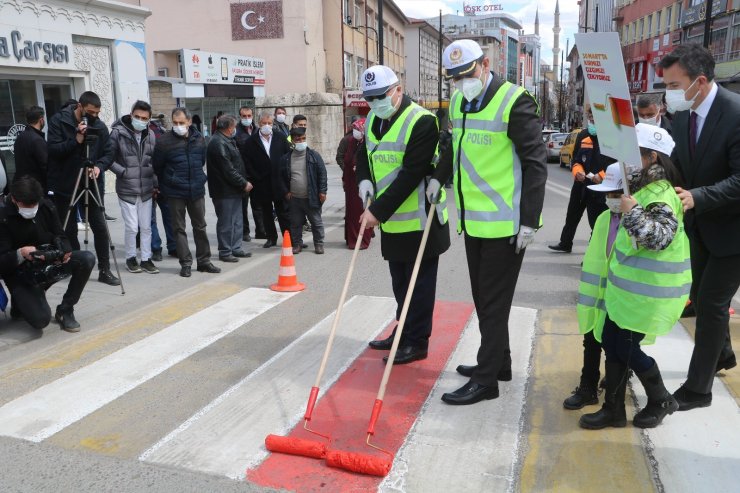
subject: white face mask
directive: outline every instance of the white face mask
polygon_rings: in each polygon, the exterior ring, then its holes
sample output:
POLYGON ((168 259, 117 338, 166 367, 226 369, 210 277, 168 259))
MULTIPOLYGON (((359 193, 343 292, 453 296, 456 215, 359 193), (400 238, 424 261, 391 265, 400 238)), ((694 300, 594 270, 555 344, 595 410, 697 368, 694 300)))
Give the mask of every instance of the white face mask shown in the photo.
POLYGON ((648 118, 638 117, 639 123, 647 124, 650 125, 654 126, 658 126, 658 121, 659 115, 656 115, 656 116, 648 118))
POLYGON ((295 146, 295 150, 299 152, 302 152, 306 151, 307 147, 307 142, 302 142, 300 143, 296 143, 295 146))
POLYGON ((149 123, 140 120, 134 117, 132 117, 131 122, 132 122, 132 126, 135 131, 140 132, 147 128, 148 124, 149 123))
POLYGON ((272 126, 270 125, 265 124, 260 127, 260 133, 265 136, 268 136, 272 134, 272 126))
POLYGON ((35 218, 36 215, 38 210, 38 203, 35 207, 31 208, 24 208, 18 207, 19 214, 25 219, 31 219, 35 218))
POLYGON ((617 198, 607 197, 606 200, 606 204, 609 209, 612 213, 620 213, 621 198, 617 198))
POLYGON ((173 129, 174 133, 180 136, 184 136, 188 133, 188 129, 187 125, 173 125, 172 129, 173 129))
POLYGON ((362 140, 363 136, 363 133, 356 129, 353 129, 352 133, 354 138, 359 141, 362 140))
MULTIPOLYGON (((689 110, 693 105, 698 94, 698 92, 693 96, 691 100, 686 100, 685 97, 686 90, 681 89, 667 89, 665 94, 667 110, 668 112, 672 113, 689 110)), ((687 90, 691 88, 698 79, 695 79, 690 85, 687 90)))
POLYGON ((480 77, 470 78, 464 78, 454 83, 457 90, 459 90, 467 101, 471 101, 477 97, 483 92, 484 84, 480 77))
POLYGON ((278 114, 276 117, 277 122, 282 124, 283 123, 285 122, 286 116, 285 114, 278 114))
POLYGON ((250 118, 244 118, 242 119, 241 120, 241 124, 246 127, 247 127, 251 126, 252 122, 252 119, 250 118))

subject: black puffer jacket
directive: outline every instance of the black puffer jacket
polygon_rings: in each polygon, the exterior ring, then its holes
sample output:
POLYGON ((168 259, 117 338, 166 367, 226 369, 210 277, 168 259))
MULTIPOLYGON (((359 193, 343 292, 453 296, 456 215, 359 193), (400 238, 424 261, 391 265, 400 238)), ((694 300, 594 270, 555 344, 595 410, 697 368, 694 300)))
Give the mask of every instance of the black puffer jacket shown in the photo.
POLYGON ((234 138, 226 136, 218 130, 212 137, 207 148, 207 164, 209 193, 212 198, 222 198, 241 195, 245 192, 247 181, 244 164, 234 138))
MULTIPOLYGON (((47 138, 48 150, 48 161, 47 188, 56 194, 65 197, 71 197, 79 171, 83 164, 86 145, 78 143, 76 139, 78 122, 74 113, 75 105, 70 105, 51 117, 49 121, 47 138)), ((90 160, 99 168, 101 172, 106 170, 112 161, 112 149, 110 144, 108 127, 99 118, 88 126, 98 136, 94 144, 90 146, 90 160)))
POLYGON ((56 209, 51 201, 45 198, 41 200, 35 219, 26 219, 19 215, 17 206, 13 202, 9 195, 0 202, 0 275, 11 287, 16 279, 16 275, 19 265, 16 251, 23 246, 39 246, 49 244, 66 252, 72 251, 69 241, 64 234, 56 209))
POLYGON ((154 170, 157 176, 159 186, 162 192, 167 197, 194 200, 205 196, 205 185, 207 178, 204 169, 206 154, 205 140, 192 124, 186 137, 180 137, 171 130, 157 138, 153 158, 154 170))
POLYGON ((109 168, 116 176, 116 191, 120 199, 130 203, 135 203, 138 196, 144 201, 151 199, 154 188, 157 188, 157 182, 152 163, 155 144, 155 136, 146 129, 141 134, 140 142, 137 142, 136 134, 131 124, 131 115, 126 115, 113 124, 110 138, 113 151, 113 161, 109 168))
POLYGON ((43 133, 30 125, 27 125, 25 130, 19 134, 14 144, 14 150, 16 169, 14 177, 14 181, 25 175, 31 176, 41 183, 42 187, 46 188, 47 176, 47 168, 48 154, 46 141, 43 133))
MULTIPOLYGON (((320 155, 314 149, 306 148, 306 171, 308 195, 309 207, 314 208, 321 208, 321 202, 319 198, 319 194, 327 194, 327 176, 325 164, 320 155)), ((291 160, 294 150, 282 156, 278 176, 273 177, 274 193, 276 197, 283 197, 290 191, 291 169, 291 160)))

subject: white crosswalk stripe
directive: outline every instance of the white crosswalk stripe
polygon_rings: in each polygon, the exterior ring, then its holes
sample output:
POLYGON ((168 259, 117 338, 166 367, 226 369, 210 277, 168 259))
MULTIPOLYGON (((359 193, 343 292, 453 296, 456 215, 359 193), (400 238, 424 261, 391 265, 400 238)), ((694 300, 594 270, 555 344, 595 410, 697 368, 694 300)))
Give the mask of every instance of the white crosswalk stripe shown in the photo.
POLYGON ((271 308, 288 299, 296 293, 279 293, 263 289, 249 288, 93 363, 6 404, 0 408, 0 435, 40 442, 142 384, 193 354, 220 339, 271 308))

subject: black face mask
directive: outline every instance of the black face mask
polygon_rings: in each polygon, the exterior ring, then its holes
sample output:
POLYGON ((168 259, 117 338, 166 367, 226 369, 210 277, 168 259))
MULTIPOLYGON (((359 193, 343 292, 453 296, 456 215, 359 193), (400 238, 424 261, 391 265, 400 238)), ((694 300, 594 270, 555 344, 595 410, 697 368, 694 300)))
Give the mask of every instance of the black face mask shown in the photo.
POLYGON ((83 117, 87 118, 87 125, 90 126, 94 125, 94 124, 98 119, 98 117, 97 116, 93 116, 89 114, 85 113, 84 115, 83 113, 83 117))

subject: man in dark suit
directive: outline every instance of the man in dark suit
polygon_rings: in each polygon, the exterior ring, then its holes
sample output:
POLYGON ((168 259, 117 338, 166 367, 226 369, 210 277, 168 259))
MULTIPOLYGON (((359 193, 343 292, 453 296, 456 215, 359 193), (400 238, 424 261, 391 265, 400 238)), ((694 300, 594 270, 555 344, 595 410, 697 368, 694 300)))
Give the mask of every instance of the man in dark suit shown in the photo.
POLYGON ((263 248, 268 248, 277 245, 278 234, 272 214, 273 206, 276 212, 281 232, 288 231, 290 224, 287 207, 283 200, 274 194, 272 180, 273 169, 278 169, 282 156, 291 150, 286 138, 279 132, 273 133, 273 116, 268 112, 264 111, 260 114, 259 125, 259 132, 255 133, 241 146, 240 150, 248 176, 252 177, 254 187, 250 193, 251 200, 259 204, 262 210, 264 226, 267 238, 263 248))
POLYGON ((28 111, 26 115, 26 120, 27 124, 25 130, 19 134, 14 144, 14 149, 16 168, 14 179, 16 181, 23 176, 27 175, 35 178, 46 190, 46 181, 48 154, 46 141, 43 130, 46 123, 45 110, 38 106, 32 106, 28 111))
POLYGON ((660 62, 667 90, 666 99, 668 110, 676 113, 673 122, 673 136, 677 143, 672 158, 683 174, 685 188, 675 187, 685 210, 685 225, 691 241, 692 284, 691 297, 696 306, 696 325, 695 346, 689 367, 687 380, 674 394, 681 411, 711 405, 713 376, 718 370, 733 368, 736 364, 729 333, 729 307, 732 298, 740 286, 740 97, 718 86, 714 80, 714 61, 710 52, 697 44, 686 44, 679 46, 660 62))

